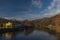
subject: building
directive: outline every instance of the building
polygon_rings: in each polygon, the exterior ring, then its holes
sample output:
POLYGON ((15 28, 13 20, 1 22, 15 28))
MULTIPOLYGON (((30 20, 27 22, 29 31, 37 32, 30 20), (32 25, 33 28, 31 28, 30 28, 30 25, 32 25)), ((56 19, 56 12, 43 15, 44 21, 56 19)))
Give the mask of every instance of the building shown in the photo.
POLYGON ((0 29, 8 28, 12 28, 12 23, 11 22, 7 22, 5 23, 0 23, 0 29))
POLYGON ((12 23, 11 22, 7 22, 6 24, 5 22, 5 28, 12 28, 12 23))

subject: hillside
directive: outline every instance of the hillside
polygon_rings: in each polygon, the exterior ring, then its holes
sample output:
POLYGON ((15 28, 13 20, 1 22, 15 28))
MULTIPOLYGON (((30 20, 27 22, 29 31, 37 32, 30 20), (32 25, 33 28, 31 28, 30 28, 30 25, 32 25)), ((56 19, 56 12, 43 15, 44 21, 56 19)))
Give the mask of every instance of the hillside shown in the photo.
POLYGON ((59 14, 55 16, 55 20, 56 30, 57 33, 60 33, 60 12, 59 14))
POLYGON ((60 13, 58 13, 58 14, 52 17, 48 18, 37 19, 30 22, 33 22, 35 28, 40 29, 47 29, 48 27, 49 30, 53 30, 60 33, 59 29, 60 31, 60 13))
POLYGON ((36 28, 47 27, 49 25, 55 25, 54 21, 54 17, 50 17, 52 18, 45 18, 34 20, 32 21, 35 25, 36 28))

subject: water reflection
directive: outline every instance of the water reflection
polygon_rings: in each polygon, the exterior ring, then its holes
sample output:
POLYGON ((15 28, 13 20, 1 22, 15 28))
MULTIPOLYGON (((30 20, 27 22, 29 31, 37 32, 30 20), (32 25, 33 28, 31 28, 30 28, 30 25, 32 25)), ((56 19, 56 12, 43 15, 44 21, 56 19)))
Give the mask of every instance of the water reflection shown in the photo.
POLYGON ((60 40, 60 33, 56 33, 57 40, 60 40))
POLYGON ((35 31, 37 30, 33 31, 33 32, 26 36, 23 31, 21 34, 20 32, 17 36, 16 34, 16 40, 56 40, 56 37, 52 35, 50 35, 46 32, 42 31, 35 31))
POLYGON ((3 36, 7 39, 11 39, 12 35, 12 33, 8 32, 1 35, 3 36))
POLYGON ((5 33, 0 36, 0 40, 56 40, 56 37, 53 35, 51 35, 47 32, 42 31, 38 30, 34 30, 33 28, 29 28, 29 29, 23 31, 13 32, 9 32, 5 33))

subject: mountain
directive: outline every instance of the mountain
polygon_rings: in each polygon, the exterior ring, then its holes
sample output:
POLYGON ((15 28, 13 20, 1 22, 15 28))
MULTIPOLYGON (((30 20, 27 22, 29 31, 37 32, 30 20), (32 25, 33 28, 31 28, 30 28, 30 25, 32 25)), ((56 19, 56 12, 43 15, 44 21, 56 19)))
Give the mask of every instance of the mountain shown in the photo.
POLYGON ((9 22, 14 23, 21 23, 21 21, 15 20, 11 20, 3 18, 0 18, 0 23, 3 23, 1 24, 9 22))
POLYGON ((0 18, 0 23, 6 22, 10 20, 8 20, 3 18, 0 18))

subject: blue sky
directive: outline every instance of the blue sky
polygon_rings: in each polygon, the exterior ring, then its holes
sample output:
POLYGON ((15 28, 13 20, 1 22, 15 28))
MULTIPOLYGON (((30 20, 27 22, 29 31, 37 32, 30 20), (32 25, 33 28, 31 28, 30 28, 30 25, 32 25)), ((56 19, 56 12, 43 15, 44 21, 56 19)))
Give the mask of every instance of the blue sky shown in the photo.
POLYGON ((60 2, 59 0, 0 0, 0 17, 3 17, 9 19, 14 19, 12 18, 20 20, 29 19, 29 20, 36 19, 44 17, 49 17, 54 15, 58 13, 56 12, 59 12, 60 10, 59 6, 60 2))

